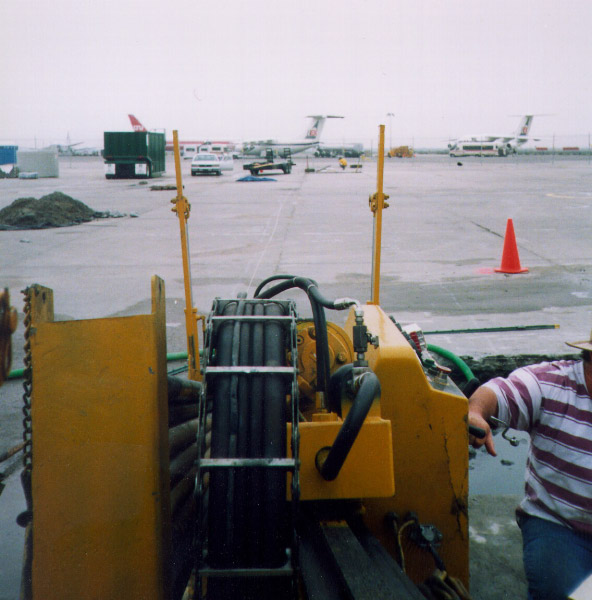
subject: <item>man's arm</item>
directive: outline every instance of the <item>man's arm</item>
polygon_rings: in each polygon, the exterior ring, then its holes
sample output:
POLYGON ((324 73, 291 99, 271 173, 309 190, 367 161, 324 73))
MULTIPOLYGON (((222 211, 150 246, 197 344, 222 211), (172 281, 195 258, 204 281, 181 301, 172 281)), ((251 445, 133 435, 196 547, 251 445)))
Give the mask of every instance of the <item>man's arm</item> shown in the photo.
POLYGON ((469 400, 468 413, 468 424, 478 427, 486 431, 486 436, 481 439, 470 436, 469 440, 473 447, 478 448, 484 445, 489 453, 493 456, 497 455, 490 426, 488 422, 489 418, 493 416, 497 416, 498 409, 497 398, 495 394, 491 389, 481 386, 472 394, 469 400))

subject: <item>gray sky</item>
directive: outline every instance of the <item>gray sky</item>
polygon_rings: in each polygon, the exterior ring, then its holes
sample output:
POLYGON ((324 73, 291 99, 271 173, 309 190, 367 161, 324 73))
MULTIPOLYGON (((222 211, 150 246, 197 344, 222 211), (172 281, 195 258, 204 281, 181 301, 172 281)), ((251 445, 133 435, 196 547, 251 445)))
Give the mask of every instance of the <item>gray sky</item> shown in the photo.
POLYGON ((71 140, 101 145, 103 131, 131 130, 127 114, 134 113, 147 128, 179 129, 181 139, 247 139, 300 137, 306 128, 305 115, 325 113, 345 115, 346 120, 326 123, 323 140, 365 141, 376 138, 378 123, 392 124, 392 142, 446 139, 468 133, 505 133, 516 129, 519 113, 547 113, 535 118, 531 135, 580 134, 587 137, 592 130, 592 3, 588 0, 406 0, 335 1, 187 0, 3 0, 0 6, 0 82, 0 143, 64 142, 68 133, 71 140))

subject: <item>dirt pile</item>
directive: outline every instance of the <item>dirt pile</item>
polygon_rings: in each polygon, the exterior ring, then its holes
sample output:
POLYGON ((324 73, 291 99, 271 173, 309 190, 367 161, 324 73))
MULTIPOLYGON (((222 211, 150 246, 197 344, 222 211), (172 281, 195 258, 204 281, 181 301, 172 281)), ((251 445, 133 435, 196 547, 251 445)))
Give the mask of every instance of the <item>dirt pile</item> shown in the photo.
POLYGON ((19 198, 8 206, 0 210, 0 230, 38 229, 71 226, 103 217, 104 214, 93 210, 83 203, 63 193, 58 191, 36 199, 31 197, 19 198))
POLYGON ((5 171, 1 166, 0 169, 0 179, 11 178, 17 178, 19 174, 19 170, 18 167, 14 166, 9 171, 5 171))
MULTIPOLYGON (((580 354, 571 354, 553 355, 544 355, 526 354, 511 356, 499 355, 487 356, 477 360, 469 356, 462 356, 460 357, 467 365, 479 381, 483 383, 495 377, 506 377, 514 370, 520 367, 547 361, 564 360, 576 360, 580 358, 580 354)), ((452 369, 451 377, 455 383, 461 387, 467 382, 459 368, 455 365, 439 355, 435 355, 437 362, 452 369)))

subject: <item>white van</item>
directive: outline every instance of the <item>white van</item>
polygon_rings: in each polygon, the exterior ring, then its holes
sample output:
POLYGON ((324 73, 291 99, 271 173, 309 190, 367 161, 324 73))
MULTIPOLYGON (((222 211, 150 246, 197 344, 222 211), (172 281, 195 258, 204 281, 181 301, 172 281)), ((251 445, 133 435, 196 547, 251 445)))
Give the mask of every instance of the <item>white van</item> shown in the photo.
POLYGON ((185 145, 184 147, 183 158, 186 159, 193 159, 196 154, 198 153, 198 147, 195 145, 185 145))

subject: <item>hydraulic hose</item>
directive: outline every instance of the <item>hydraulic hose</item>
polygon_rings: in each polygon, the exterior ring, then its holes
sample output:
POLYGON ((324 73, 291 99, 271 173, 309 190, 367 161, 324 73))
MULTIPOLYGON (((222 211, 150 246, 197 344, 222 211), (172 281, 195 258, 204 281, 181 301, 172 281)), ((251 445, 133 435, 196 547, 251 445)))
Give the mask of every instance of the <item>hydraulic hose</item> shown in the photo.
POLYGON ((324 308, 309 297, 313 314, 313 320, 315 324, 315 342, 317 358, 317 389, 323 392, 325 406, 328 399, 329 391, 330 363, 328 337, 325 313, 324 308))
POLYGON ((315 457, 316 466, 323 478, 328 481, 334 480, 338 475, 354 443, 374 400, 380 397, 380 383, 378 378, 373 372, 366 372, 361 377, 361 382, 350 410, 336 437, 335 441, 331 447, 321 448, 315 457))
POLYGON ((307 295, 311 304, 315 328, 317 365, 317 389, 323 393, 326 403, 329 396, 330 361, 327 329, 324 308, 329 308, 335 310, 343 310, 358 302, 348 298, 344 298, 333 301, 329 300, 322 295, 318 289, 318 285, 314 280, 303 277, 284 275, 275 275, 264 280, 255 291, 255 298, 267 299, 293 288, 298 288, 304 291, 307 295), (282 282, 263 291, 263 287, 272 281, 283 280, 282 282))
MULTIPOLYGON (((269 277, 263 280, 257 287, 254 293, 254 297, 258 297, 262 289, 269 283, 273 281, 282 280, 293 280, 296 276, 288 274, 278 274, 269 277)), ((315 280, 310 280, 316 285, 318 285, 315 280)))
POLYGON ((329 392, 328 407, 330 411, 342 416, 341 405, 341 400, 347 383, 353 379, 353 363, 343 365, 339 368, 331 375, 329 383, 329 392))
POLYGON ((427 344, 428 351, 433 352, 452 362, 461 372, 464 376, 467 382, 475 378, 475 376, 470 368, 465 361, 462 360, 459 356, 448 350, 433 344, 427 344))
POLYGON ((460 387, 464 394, 469 398, 475 390, 479 387, 480 383, 471 370, 467 363, 454 353, 437 345, 427 344, 428 351, 433 352, 452 362, 461 372, 464 376, 466 380, 466 383, 460 387))
MULTIPOLYGON (((311 304, 315 333, 317 364, 317 389, 323 393, 325 399, 328 398, 328 387, 330 368, 330 363, 328 343, 328 337, 324 309, 310 293, 310 289, 316 289, 316 283, 312 280, 300 277, 292 277, 284 281, 256 294, 255 298, 266 299, 271 298, 289 289, 298 288, 306 292, 311 304)), ((263 286, 259 285, 258 290, 263 286)))

